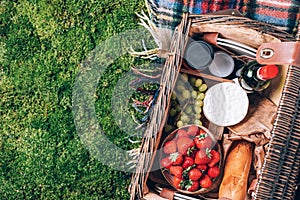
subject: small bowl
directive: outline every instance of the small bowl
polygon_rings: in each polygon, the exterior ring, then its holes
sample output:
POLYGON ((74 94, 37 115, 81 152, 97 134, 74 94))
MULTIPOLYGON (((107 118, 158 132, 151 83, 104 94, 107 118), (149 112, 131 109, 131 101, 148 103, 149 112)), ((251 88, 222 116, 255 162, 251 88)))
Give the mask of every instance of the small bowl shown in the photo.
MULTIPOLYGON (((190 126, 194 126, 198 127, 199 130, 204 130, 212 140, 215 144, 211 149, 215 150, 219 153, 220 157, 220 161, 214 166, 218 166, 220 170, 220 172, 219 176, 213 179, 211 179, 213 183, 209 188, 203 188, 199 187, 199 189, 195 191, 190 191, 176 188, 173 184, 173 178, 174 176, 170 173, 169 169, 167 169, 160 165, 161 171, 164 177, 171 186, 176 190, 182 193, 192 195, 204 194, 209 192, 217 188, 221 182, 223 174, 223 157, 222 150, 220 145, 208 129, 202 126, 191 124, 192 125, 187 125, 182 127, 175 130, 167 136, 164 140, 162 144, 162 148, 165 146, 166 142, 170 141, 177 138, 177 132, 182 129, 187 131, 190 126)), ((163 148, 160 152, 159 158, 159 162, 164 158, 168 156, 168 154, 164 153, 163 148)), ((202 171, 204 175, 205 174, 207 173, 207 169, 206 171, 202 171)), ((190 136, 191 140, 194 137, 190 136)))

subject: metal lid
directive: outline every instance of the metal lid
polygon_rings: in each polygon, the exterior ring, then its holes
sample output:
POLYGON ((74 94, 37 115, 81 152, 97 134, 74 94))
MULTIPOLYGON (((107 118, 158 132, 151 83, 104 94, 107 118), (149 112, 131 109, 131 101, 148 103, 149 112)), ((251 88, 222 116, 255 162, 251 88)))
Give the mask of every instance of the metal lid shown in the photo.
POLYGON ((191 42, 186 49, 185 55, 185 59, 191 67, 192 67, 199 70, 203 70, 207 68, 211 63, 213 58, 213 50, 212 46, 207 43, 203 41, 193 41, 195 42, 191 42))

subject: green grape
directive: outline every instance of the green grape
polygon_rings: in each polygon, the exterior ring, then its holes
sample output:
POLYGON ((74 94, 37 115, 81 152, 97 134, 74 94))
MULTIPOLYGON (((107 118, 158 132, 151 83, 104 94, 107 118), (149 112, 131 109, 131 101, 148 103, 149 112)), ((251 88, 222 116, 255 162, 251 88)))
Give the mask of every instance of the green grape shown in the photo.
POLYGON ((200 119, 201 118, 201 114, 199 113, 197 114, 196 112, 195 117, 196 119, 200 119))
POLYGON ((191 107, 190 105, 185 108, 185 113, 190 114, 192 111, 192 105, 191 107))
POLYGON ((173 117, 176 115, 177 111, 175 108, 172 108, 170 111, 170 116, 173 117))
POLYGON ((202 126, 202 122, 200 120, 196 119, 195 121, 194 119, 194 123, 197 125, 202 126))
POLYGON ((172 93, 171 98, 172 100, 176 100, 176 98, 177 98, 175 93, 172 93))
POLYGON ((183 113, 180 118, 180 121, 187 122, 189 121, 189 117, 185 114, 183 113))
POLYGON ((179 104, 178 104, 175 109, 176 109, 177 112, 180 112, 181 110, 181 108, 179 104))
POLYGON ((196 98, 197 96, 197 92, 196 91, 192 91, 191 96, 193 97, 191 98, 196 98))
POLYGON ((185 89, 185 90, 182 91, 182 95, 184 99, 186 99, 190 98, 190 92, 189 91, 185 89))
POLYGON ((201 86, 203 82, 202 79, 196 79, 195 83, 195 87, 200 87, 201 86))
POLYGON ((195 106, 194 109, 196 113, 196 114, 200 114, 202 112, 202 108, 197 106, 195 106))
POLYGON ((195 86, 196 78, 194 77, 190 77, 189 83, 190 82, 192 86, 195 86))
POLYGON ((182 121, 179 120, 176 125, 177 125, 178 128, 182 127, 184 125, 182 121))
POLYGON ((196 99, 199 100, 203 100, 205 98, 205 94, 201 92, 199 94, 198 92, 196 99))
POLYGON ((188 75, 187 74, 183 74, 182 73, 181 78, 184 82, 187 82, 188 80, 188 75))
POLYGON ((179 102, 181 102, 185 100, 185 98, 181 95, 177 95, 177 98, 179 102))
POLYGON ((182 85, 177 85, 178 92, 179 91, 184 91, 185 89, 186 88, 182 85))
POLYGON ((199 88, 199 91, 202 92, 206 91, 207 89, 207 85, 206 84, 202 84, 199 88))
POLYGON ((203 105, 203 101, 199 99, 195 101, 195 106, 197 106, 202 107, 203 105))

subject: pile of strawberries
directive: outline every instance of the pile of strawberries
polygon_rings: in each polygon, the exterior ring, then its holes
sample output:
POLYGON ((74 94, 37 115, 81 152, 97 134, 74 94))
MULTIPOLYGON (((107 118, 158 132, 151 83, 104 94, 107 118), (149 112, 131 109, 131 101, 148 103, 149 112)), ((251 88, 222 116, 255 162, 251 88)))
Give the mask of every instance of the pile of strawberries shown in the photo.
POLYGON ((165 142, 163 146, 164 156, 160 161, 161 167, 168 170, 173 176, 173 186, 178 189, 185 190, 192 192, 199 190, 201 188, 209 188, 220 173, 220 169, 218 165, 220 159, 220 155, 218 151, 213 148, 215 147, 214 140, 204 130, 199 128, 195 125, 192 125, 187 128, 183 128, 178 130, 175 135, 172 139, 165 142))

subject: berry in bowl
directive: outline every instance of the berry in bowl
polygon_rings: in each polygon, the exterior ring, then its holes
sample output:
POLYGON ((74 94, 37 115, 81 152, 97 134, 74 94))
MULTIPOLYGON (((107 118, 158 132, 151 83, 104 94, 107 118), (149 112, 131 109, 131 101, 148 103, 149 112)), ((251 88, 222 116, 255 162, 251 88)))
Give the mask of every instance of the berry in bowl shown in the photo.
POLYGON ((222 155, 220 146, 208 129, 202 126, 194 125, 187 125, 175 130, 165 138, 162 144, 162 150, 160 153, 160 166, 163 175, 170 185, 180 192, 187 194, 204 194, 216 188, 220 184, 222 175, 222 155))

